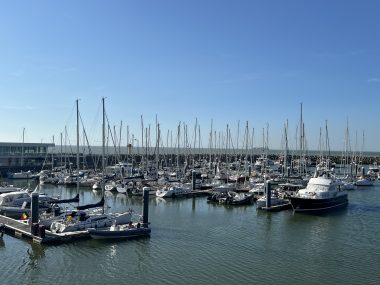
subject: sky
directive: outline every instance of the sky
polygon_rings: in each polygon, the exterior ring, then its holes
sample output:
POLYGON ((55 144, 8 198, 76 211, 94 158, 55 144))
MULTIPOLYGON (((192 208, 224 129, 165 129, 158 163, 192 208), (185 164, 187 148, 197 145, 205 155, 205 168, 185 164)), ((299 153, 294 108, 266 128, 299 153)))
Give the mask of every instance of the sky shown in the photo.
POLYGON ((263 135, 268 134, 268 148, 281 149, 284 139, 284 125, 288 124, 288 140, 290 148, 296 149, 302 103, 306 143, 309 150, 318 150, 325 139, 326 121, 330 150, 343 150, 348 143, 351 150, 380 151, 379 111, 380 107, 380 1, 322 0, 318 1, 306 0, 240 0, 236 1, 214 0, 144 0, 138 1, 120 0, 100 1, 96 0, 38 1, 0 0, 0 142, 21 142, 24 130, 24 142, 60 142, 61 133, 71 144, 76 145, 76 102, 78 98, 81 121, 81 142, 84 128, 90 144, 101 145, 102 102, 104 96, 108 124, 112 130, 122 130, 121 145, 127 145, 127 132, 136 139, 133 144, 141 145, 141 117, 145 128, 151 128, 151 139, 155 136, 156 117, 159 124, 163 143, 175 140, 179 124, 182 137, 186 125, 189 141, 193 140, 196 120, 201 132, 201 146, 207 147, 212 123, 214 135, 224 137, 228 126, 233 140, 242 147, 246 124, 255 146, 262 147, 263 135), (344 135, 349 129, 349 139, 344 135))

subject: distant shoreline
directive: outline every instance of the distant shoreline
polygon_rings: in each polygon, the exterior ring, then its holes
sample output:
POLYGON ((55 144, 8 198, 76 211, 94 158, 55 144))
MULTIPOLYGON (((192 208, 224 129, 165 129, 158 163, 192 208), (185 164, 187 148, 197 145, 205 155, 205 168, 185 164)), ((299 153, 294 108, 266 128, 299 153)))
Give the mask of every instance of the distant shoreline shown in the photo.
MULTIPOLYGON (((202 148, 166 147, 160 147, 158 151, 161 155, 172 154, 204 154, 213 155, 217 154, 246 155, 244 154, 253 155, 259 155, 263 153, 263 149, 261 148, 248 149, 248 150, 242 148, 238 149, 228 149, 202 148)), ((134 147, 130 149, 125 146, 106 146, 105 150, 106 154, 111 155, 119 154, 124 155, 138 154, 143 155, 147 153, 151 155, 156 152, 156 147, 134 147)), ((76 153, 76 146, 60 146, 56 145, 55 147, 49 147, 48 153, 60 154, 62 149, 63 153, 76 153)), ((357 157, 380 157, 380 152, 366 151, 361 152, 359 151, 350 151, 346 153, 348 157, 356 156, 357 157)), ((90 146, 90 147, 81 145, 79 148, 81 155, 90 153, 98 155, 102 153, 102 146, 90 146)), ((316 150, 308 150, 303 152, 305 156, 319 156, 321 155, 326 156, 328 152, 316 150)), ((269 155, 280 155, 285 152, 282 150, 270 149, 265 152, 269 155)), ((344 151, 330 150, 330 156, 344 156, 344 151)), ((288 155, 299 156, 299 150, 288 150, 288 155)))

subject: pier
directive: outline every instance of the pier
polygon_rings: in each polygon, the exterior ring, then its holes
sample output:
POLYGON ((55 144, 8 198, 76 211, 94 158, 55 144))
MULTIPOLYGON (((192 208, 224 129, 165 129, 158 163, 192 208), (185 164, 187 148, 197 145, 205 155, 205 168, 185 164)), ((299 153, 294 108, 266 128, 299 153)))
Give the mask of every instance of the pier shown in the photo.
POLYGON ((24 238, 31 239, 33 242, 41 244, 54 244, 66 242, 69 242, 80 239, 89 238, 91 237, 87 231, 83 231, 64 233, 54 233, 41 227, 43 232, 36 230, 36 232, 32 233, 32 226, 23 221, 16 220, 2 215, 0 215, 0 225, 3 225, 5 233, 12 235, 19 238, 24 238))

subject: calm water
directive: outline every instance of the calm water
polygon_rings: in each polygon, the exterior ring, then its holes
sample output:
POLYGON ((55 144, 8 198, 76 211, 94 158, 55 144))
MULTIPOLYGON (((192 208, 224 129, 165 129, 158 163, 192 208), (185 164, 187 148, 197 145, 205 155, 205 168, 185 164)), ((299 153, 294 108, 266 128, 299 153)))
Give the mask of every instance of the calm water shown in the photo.
MULTIPOLYGON (((117 242, 86 240, 55 246, 42 246, 6 235, 0 243, 0 284, 181 284, 360 284, 380 284, 380 185, 375 187, 359 189, 349 192, 349 205, 346 209, 330 215, 321 216, 298 214, 293 215, 292 211, 273 213, 257 212, 255 206, 229 207, 207 204, 205 197, 180 200, 159 200, 151 197, 149 211, 152 231, 151 238, 117 242)), ((107 196, 107 202, 112 211, 121 211, 130 208, 141 214, 141 198, 130 198, 123 194, 107 196)), ((44 186, 42 191, 67 198, 76 195, 76 189, 65 189, 64 187, 44 186)), ((81 203, 98 201, 101 196, 86 189, 81 189, 81 203)))

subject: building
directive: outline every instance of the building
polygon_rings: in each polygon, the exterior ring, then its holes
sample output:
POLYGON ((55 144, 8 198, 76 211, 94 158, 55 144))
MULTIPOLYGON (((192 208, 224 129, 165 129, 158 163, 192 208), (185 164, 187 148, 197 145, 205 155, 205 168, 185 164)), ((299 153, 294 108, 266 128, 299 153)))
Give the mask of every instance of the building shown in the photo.
POLYGON ((49 143, 22 143, 4 142, 0 142, 0 168, 2 173, 4 170, 19 169, 38 169, 43 163, 46 157, 49 152, 49 148, 55 147, 55 144, 49 143))

